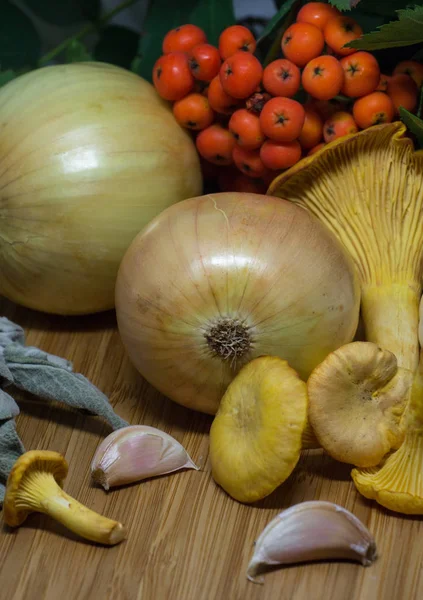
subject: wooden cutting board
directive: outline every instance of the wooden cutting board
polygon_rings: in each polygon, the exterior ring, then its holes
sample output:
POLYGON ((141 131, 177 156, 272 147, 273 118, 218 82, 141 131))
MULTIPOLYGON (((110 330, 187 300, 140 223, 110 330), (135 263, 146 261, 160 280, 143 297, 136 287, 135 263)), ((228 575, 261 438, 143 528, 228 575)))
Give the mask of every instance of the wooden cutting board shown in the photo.
POLYGON ((23 394, 15 394, 22 412, 17 421, 19 433, 27 449, 50 449, 64 453, 70 468, 64 489, 93 509, 127 524, 129 531, 127 540, 115 547, 103 548, 81 541, 47 517, 33 514, 17 531, 0 524, 0 599, 5 600, 206 600, 395 600, 423 599, 423 519, 394 514, 359 496, 350 480, 348 465, 338 464, 320 451, 305 452, 291 478, 267 499, 253 506, 244 506, 231 499, 212 480, 208 458, 208 434, 212 418, 176 405, 151 388, 134 370, 125 355, 117 330, 113 313, 81 318, 47 317, 0 300, 0 312, 23 326, 27 333, 27 343, 71 360, 76 368, 108 395, 117 413, 133 424, 148 424, 168 432, 183 444, 202 470, 181 472, 106 492, 90 483, 89 465, 97 446, 109 430, 98 418, 79 414, 59 405, 45 403, 23 394), (246 570, 253 548, 253 543, 267 523, 279 512, 295 503, 314 499, 332 501, 350 510, 366 524, 376 538, 380 558, 368 568, 353 563, 333 562, 280 568, 268 573, 262 586, 246 581, 246 570))

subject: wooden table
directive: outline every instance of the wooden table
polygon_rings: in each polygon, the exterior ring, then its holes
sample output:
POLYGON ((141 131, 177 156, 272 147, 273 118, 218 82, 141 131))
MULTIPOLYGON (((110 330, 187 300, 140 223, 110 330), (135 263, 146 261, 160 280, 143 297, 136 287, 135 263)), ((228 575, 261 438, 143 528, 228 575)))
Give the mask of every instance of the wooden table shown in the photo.
POLYGON ((23 413, 18 417, 18 429, 26 448, 53 449, 64 454, 71 468, 64 489, 95 510, 125 523, 129 530, 128 539, 116 547, 106 548, 82 542, 46 516, 32 515, 20 529, 10 530, 2 524, 0 530, 0 599, 5 600, 235 600, 395 600, 423 599, 423 519, 403 517, 385 510, 359 496, 350 480, 348 465, 338 464, 320 451, 306 452, 290 479, 268 498, 254 506, 244 506, 231 499, 212 480, 208 458, 208 433, 212 418, 176 405, 151 388, 134 370, 125 355, 117 330, 113 313, 75 319, 46 316, 22 309, 4 301, 0 304, 0 312, 26 328, 27 343, 74 361, 75 367, 108 395, 117 413, 133 424, 143 423, 160 428, 176 437, 202 467, 201 471, 185 471, 106 492, 90 483, 89 465, 96 448, 109 430, 98 418, 79 414, 56 404, 47 404, 23 394, 15 394, 23 413), (333 501, 349 509, 363 521, 375 535, 380 557, 371 567, 366 568, 354 563, 337 562, 285 567, 267 573, 263 587, 247 581, 246 572, 254 541, 267 523, 279 512, 295 503, 313 499, 333 501))

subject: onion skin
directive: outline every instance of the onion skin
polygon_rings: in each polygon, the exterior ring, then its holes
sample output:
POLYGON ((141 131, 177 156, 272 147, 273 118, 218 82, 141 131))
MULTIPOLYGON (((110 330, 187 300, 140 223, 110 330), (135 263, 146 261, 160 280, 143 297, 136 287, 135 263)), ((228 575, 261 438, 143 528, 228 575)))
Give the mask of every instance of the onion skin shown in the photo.
POLYGON ((116 284, 116 307, 119 331, 129 357, 138 370, 153 386, 178 403, 214 415, 228 384, 243 365, 259 355, 276 355, 287 360, 303 379, 334 349, 352 340, 358 323, 360 295, 358 283, 351 260, 333 235, 312 215, 292 203, 269 196, 241 193, 221 193, 187 200, 167 209, 151 222, 132 242, 121 263, 116 284), (205 334, 220 317, 236 318, 247 327, 253 344, 238 361, 224 360, 210 349, 205 334))
POLYGON ((202 184, 199 161, 192 139, 175 121, 168 103, 161 100, 151 85, 133 73, 105 63, 81 63, 48 67, 25 74, 0 89, 0 188, 0 294, 22 305, 45 312, 69 315, 91 313, 113 308, 115 282, 120 261, 135 235, 154 217, 172 203, 201 194, 202 184))

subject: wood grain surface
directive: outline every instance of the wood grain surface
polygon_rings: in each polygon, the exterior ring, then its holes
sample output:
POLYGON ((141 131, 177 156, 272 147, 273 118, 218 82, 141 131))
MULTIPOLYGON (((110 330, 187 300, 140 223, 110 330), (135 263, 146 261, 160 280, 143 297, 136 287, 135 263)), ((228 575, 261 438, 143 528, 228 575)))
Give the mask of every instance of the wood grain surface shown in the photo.
POLYGON ((212 418, 176 405, 151 388, 134 370, 125 355, 117 330, 113 313, 81 318, 61 318, 42 315, 16 307, 5 301, 0 301, 0 312, 26 328, 27 343, 72 360, 76 368, 108 395, 118 414, 133 424, 143 423, 160 428, 177 438, 202 467, 201 471, 185 471, 106 492, 90 483, 89 465, 97 446, 110 429, 97 418, 81 414, 58 405, 45 403, 22 393, 14 393, 22 412, 18 419, 18 429, 26 448, 52 449, 64 453, 70 468, 64 489, 93 509, 125 523, 129 531, 127 540, 115 547, 105 548, 81 541, 47 517, 33 514, 19 529, 12 530, 0 523, 0 599, 5 600, 173 600, 318 600, 411 600, 423 598, 423 520, 391 513, 359 496, 350 480, 350 467, 334 461, 320 451, 305 452, 291 478, 268 498, 253 506, 244 506, 231 499, 212 480, 208 458, 208 434, 212 418), (313 499, 333 501, 349 509, 367 525, 376 538, 380 558, 368 568, 353 563, 335 562, 291 566, 273 570, 266 575, 263 586, 246 581, 246 568, 252 553, 254 541, 267 523, 279 512, 292 504, 313 499))

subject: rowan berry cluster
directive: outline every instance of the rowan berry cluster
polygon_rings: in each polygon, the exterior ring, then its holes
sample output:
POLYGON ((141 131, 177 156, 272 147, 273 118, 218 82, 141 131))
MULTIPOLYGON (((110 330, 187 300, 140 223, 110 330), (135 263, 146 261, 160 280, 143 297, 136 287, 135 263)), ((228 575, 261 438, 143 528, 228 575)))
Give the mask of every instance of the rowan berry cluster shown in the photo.
POLYGON ((363 35, 363 30, 353 18, 343 15, 333 6, 320 2, 308 2, 299 11, 295 21, 284 33, 281 42, 282 56, 263 67, 255 54, 256 40, 251 31, 240 25, 231 26, 222 31, 217 47, 208 43, 204 31, 192 24, 184 25, 168 32, 163 41, 163 53, 153 68, 153 82, 161 97, 173 103, 173 113, 180 126, 193 130, 197 149, 202 159, 219 166, 234 165, 245 177, 221 177, 220 188, 242 191, 262 191, 277 172, 291 167, 303 157, 319 150, 325 144, 343 136, 379 123, 390 122, 398 117, 399 105, 411 111, 416 109, 419 89, 423 80, 423 65, 414 61, 405 61, 398 64, 390 76, 381 73, 378 62, 371 53, 344 46, 363 35), (301 89, 308 98, 302 104, 295 98, 301 89))

